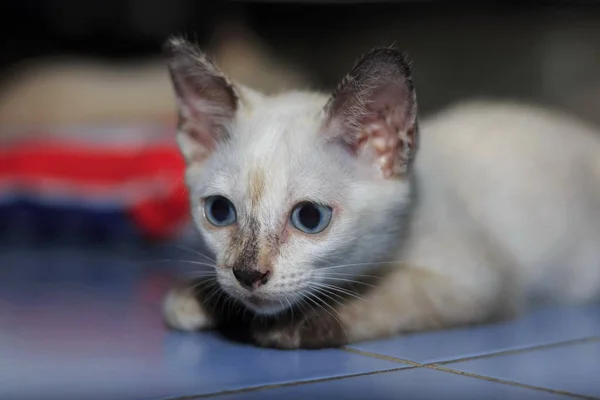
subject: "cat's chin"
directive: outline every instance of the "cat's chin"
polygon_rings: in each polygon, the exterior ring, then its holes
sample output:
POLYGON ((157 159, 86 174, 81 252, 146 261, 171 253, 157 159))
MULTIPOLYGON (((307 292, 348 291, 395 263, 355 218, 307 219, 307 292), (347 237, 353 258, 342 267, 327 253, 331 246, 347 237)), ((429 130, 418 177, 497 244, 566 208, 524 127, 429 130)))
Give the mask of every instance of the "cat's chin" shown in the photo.
POLYGON ((279 314, 287 309, 282 302, 278 300, 274 300, 262 297, 262 296, 251 295, 239 300, 245 305, 245 306, 257 314, 264 315, 266 316, 279 314))

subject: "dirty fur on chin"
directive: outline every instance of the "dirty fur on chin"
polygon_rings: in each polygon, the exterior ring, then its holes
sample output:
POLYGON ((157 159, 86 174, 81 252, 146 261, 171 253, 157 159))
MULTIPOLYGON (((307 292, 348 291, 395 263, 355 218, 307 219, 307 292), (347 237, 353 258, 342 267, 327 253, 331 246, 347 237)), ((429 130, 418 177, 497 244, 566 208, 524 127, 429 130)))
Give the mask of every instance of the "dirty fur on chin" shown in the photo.
MULTIPOLYGON (((558 113, 516 104, 475 102, 458 105, 418 124, 416 92, 405 55, 390 47, 366 53, 331 95, 299 91, 267 95, 230 80, 195 46, 177 37, 165 45, 179 112, 178 143, 187 162, 186 181, 190 195, 192 218, 206 246, 214 256, 209 286, 219 294, 177 288, 166 298, 165 317, 171 327, 184 330, 211 329, 238 322, 256 345, 281 348, 322 348, 409 332, 483 322, 514 316, 526 307, 531 296, 564 303, 587 301, 597 297, 600 285, 600 135, 584 123, 558 113)), ((187 288, 203 286, 203 282, 189 282, 187 288)))

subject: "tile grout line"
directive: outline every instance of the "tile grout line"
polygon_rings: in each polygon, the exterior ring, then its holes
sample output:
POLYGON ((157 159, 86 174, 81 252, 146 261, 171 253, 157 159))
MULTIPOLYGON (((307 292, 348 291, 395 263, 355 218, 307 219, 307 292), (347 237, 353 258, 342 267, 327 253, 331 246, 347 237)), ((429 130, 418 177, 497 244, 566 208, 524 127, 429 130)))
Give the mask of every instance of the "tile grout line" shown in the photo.
POLYGON ((425 365, 414 361, 385 355, 368 351, 366 351, 350 347, 344 346, 339 348, 339 350, 355 354, 378 359, 383 360, 408 364, 414 367, 421 367, 425 365))
POLYGON ((599 341, 600 336, 577 339, 519 349, 502 351, 484 355, 461 358, 434 363, 428 363, 424 364, 413 361, 343 346, 337 349, 347 352, 368 357, 405 364, 408 366, 332 377, 303 380, 284 383, 263 385, 230 390, 226 390, 198 395, 191 395, 167 398, 166 400, 192 400, 208 398, 215 398, 226 395, 230 395, 304 385, 352 378, 422 368, 426 368, 475 378, 527 389, 552 393, 575 398, 589 400, 600 400, 600 398, 535 386, 476 374, 453 369, 443 366, 448 364, 471 360, 519 353, 558 347, 574 344, 599 341))
POLYGON ((421 363, 414 361, 386 355, 369 351, 354 348, 345 346, 338 348, 341 350, 365 356, 384 360, 409 364, 415 366, 421 366, 426 367, 430 365, 444 365, 473 360, 521 353, 552 348, 556 348, 576 344, 600 341, 600 336, 574 339, 522 348, 498 351, 492 353, 466 357, 452 359, 443 361, 426 363, 421 363))
POLYGON ((598 397, 588 396, 575 393, 530 385, 476 374, 453 369, 443 366, 448 364, 485 358, 489 358, 526 352, 566 346, 574 344, 585 343, 600 341, 600 336, 576 339, 519 349, 509 350, 483 355, 455 359, 441 362, 424 364, 413 361, 366 351, 344 346, 340 348, 341 350, 369 357, 390 361, 409 364, 417 368, 421 367, 470 377, 494 382, 533 390, 547 392, 580 399, 596 400, 600 400, 598 397))
POLYGON ((264 385, 240 388, 240 389, 225 390, 197 395, 190 395, 174 397, 169 397, 164 400, 192 400, 208 398, 216 398, 220 396, 245 393, 257 391, 269 390, 288 387, 299 386, 317 383, 348 379, 358 377, 374 375, 394 372, 415 369, 420 367, 418 366, 409 366, 407 367, 402 367, 358 373, 337 376, 331 377, 302 380, 291 382, 264 385))
POLYGON ((586 338, 574 339, 564 341, 538 345, 531 347, 508 350, 482 355, 459 358, 438 362, 423 364, 423 366, 434 365, 444 365, 481 359, 523 353, 527 352, 563 347, 571 345, 588 343, 600 341, 600 336, 586 338))
POLYGON ((469 377, 476 379, 484 380, 516 387, 524 388, 532 390, 545 392, 579 399, 592 400, 600 400, 600 398, 565 391, 542 387, 496 378, 463 371, 436 365, 434 364, 428 364, 423 367, 435 370, 469 377))

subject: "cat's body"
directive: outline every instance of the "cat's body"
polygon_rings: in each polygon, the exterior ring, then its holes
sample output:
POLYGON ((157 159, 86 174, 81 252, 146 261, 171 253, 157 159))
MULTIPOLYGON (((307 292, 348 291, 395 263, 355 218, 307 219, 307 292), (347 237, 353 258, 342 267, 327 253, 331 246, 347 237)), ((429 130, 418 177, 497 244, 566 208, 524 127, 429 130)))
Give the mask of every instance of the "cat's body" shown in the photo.
MULTIPOLYGON (((171 72, 178 97, 181 118, 179 142, 189 165, 186 178, 190 190, 194 219, 208 247, 216 254, 215 273, 218 287, 244 307, 279 322, 262 326, 252 321, 251 335, 258 344, 284 348, 333 346, 406 332, 481 322, 516 314, 533 295, 562 302, 592 300, 600 291, 600 135, 583 124, 566 117, 518 105, 472 103, 458 106, 421 123, 420 134, 416 120, 416 101, 408 67, 400 54, 387 48, 365 56, 331 97, 301 92, 267 97, 227 82, 197 49, 182 41, 173 41, 169 47, 171 72), (284 318, 289 308, 295 308, 296 318, 284 318)), ((165 304, 166 320, 172 327, 189 330, 216 327, 221 311, 203 303, 202 293, 185 286, 171 292, 165 304)))
MULTIPOLYGON (((550 301, 567 302, 589 300, 600 292, 600 131, 566 115, 525 105, 488 102, 473 102, 451 108, 424 122, 421 134, 423 144, 415 169, 423 193, 418 204, 423 215, 430 215, 432 210, 447 210, 449 214, 439 220, 449 231, 443 236, 450 236, 452 231, 463 232, 472 230, 480 238, 487 237, 509 265, 509 269, 528 296, 550 301)), ((469 244, 469 253, 476 251, 469 244)))

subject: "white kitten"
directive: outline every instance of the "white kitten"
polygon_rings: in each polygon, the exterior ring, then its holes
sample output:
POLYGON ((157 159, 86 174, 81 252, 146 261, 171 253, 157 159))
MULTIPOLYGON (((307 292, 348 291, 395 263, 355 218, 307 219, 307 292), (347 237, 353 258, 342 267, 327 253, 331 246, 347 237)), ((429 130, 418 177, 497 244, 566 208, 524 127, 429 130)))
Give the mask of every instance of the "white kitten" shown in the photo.
MULTIPOLYGON (((274 324, 252 324, 250 335, 260 345, 285 348, 333 346, 406 332, 480 322, 513 315, 527 304, 526 297, 540 294, 558 301, 588 301, 596 296, 600 287, 600 136, 583 124, 560 115, 523 106, 483 103, 461 104, 417 126, 417 103, 408 65, 402 54, 392 49, 373 50, 360 61, 330 97, 314 93, 291 92, 269 97, 228 81, 198 49, 179 38, 166 44, 180 115, 178 141, 188 164, 186 179, 190 193, 193 218, 203 238, 216 257, 215 273, 219 289, 256 315, 273 316, 274 324), (296 309, 295 319, 284 317, 291 307, 296 309)), ((175 328, 192 330, 215 326, 224 310, 203 305, 203 293, 185 288, 172 291, 165 308, 168 323, 175 328), (199 306, 190 305, 190 298, 197 298, 199 306)))

